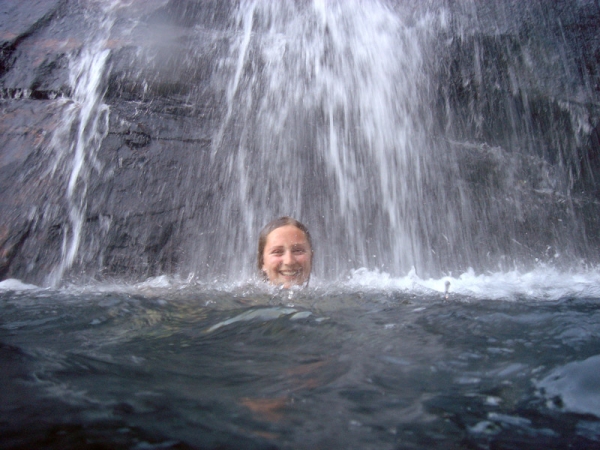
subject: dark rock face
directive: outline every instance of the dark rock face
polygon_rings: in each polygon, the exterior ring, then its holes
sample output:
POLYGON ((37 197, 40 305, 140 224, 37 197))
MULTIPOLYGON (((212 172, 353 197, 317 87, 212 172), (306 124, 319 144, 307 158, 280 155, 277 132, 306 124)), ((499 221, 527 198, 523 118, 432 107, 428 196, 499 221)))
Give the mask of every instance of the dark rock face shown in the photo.
MULTIPOLYGON (((229 28, 236 2, 180 0, 134 1, 128 8, 116 9, 102 48, 111 50, 97 90, 98 102, 109 106, 108 124, 80 175, 73 177, 73 162, 60 154, 73 143, 80 128, 89 133, 81 118, 73 121, 65 133, 64 119, 77 101, 73 62, 94 44, 90 37, 101 28, 102 6, 64 0, 12 1, 0 4, 0 192, 0 279, 12 277, 43 284, 53 272, 59 277, 140 279, 152 275, 195 272, 207 278, 224 272, 231 261, 219 244, 224 230, 221 207, 225 190, 219 173, 228 170, 227 158, 213 152, 215 135, 226 112, 226 83, 219 78, 218 62, 227 56, 234 38, 229 28), (72 261, 57 272, 73 244, 79 249, 72 261)), ((465 197, 471 202, 470 213, 462 215, 462 236, 429 232, 426 223, 421 237, 432 250, 442 271, 452 260, 459 268, 482 267, 501 256, 545 259, 549 242, 558 245, 575 260, 597 258, 600 240, 598 231, 600 163, 600 39, 597 34, 600 12, 596 2, 526 3, 510 1, 472 7, 458 3, 448 7, 454 20, 440 34, 434 60, 430 60, 436 134, 448 161, 441 175, 458 212, 465 197)), ((317 217, 312 218, 315 236, 327 236, 326 225, 317 217)), ((318 196, 318 186, 307 187, 307 191, 318 196)))
MULTIPOLYGON (((143 15, 146 27, 162 27, 170 36, 151 48, 158 53, 161 66, 138 69, 148 55, 136 34, 123 34, 112 41, 111 71, 107 74, 104 101, 111 106, 109 129, 97 152, 95 166, 86 181, 84 231, 79 245, 87 249, 73 264, 73 273, 94 276, 138 277, 176 272, 186 250, 181 243, 197 234, 198 214, 214 194, 211 182, 194 172, 210 145, 214 117, 211 93, 204 104, 189 105, 184 96, 194 89, 207 89, 211 69, 209 63, 214 57, 198 49, 196 59, 188 62, 190 69, 169 72, 169 65, 182 65, 187 47, 181 44, 190 26, 200 23, 207 27, 215 24, 210 21, 226 19, 221 2, 140 2, 126 13, 143 15), (205 185, 197 199, 185 196, 185 185, 190 183, 205 185), (140 61, 135 59, 140 50, 143 54, 140 61), (142 93, 142 83, 150 86, 142 93)), ((34 2, 30 4, 15 1, 3 3, 2 110, 0 152, 0 181, 3 193, 0 207, 2 218, 0 276, 21 278, 42 284, 64 256, 62 248, 73 232, 69 219, 71 205, 65 196, 68 181, 58 154, 68 142, 52 143, 73 92, 69 77, 69 57, 87 44, 83 24, 84 6, 74 2, 34 2)), ((115 22, 132 20, 125 15, 117 18, 115 22)))
POLYGON ((473 232, 485 239, 504 234, 507 227, 513 228, 510 234, 521 242, 509 252, 514 255, 536 254, 543 260, 544 246, 559 248, 575 260, 579 257, 595 259, 600 240, 597 231, 598 167, 594 161, 599 148, 593 137, 600 118, 600 39, 594 35, 599 12, 598 5, 590 2, 574 7, 562 2, 530 2, 526 4, 507 2, 479 6, 477 13, 478 21, 468 39, 453 38, 449 46, 450 62, 441 70, 440 101, 449 106, 437 109, 445 115, 439 119, 447 131, 446 136, 454 141, 459 155, 461 178, 473 186, 477 204, 492 201, 485 214, 497 215, 491 228, 473 232), (467 142, 486 143, 475 155, 467 142), (516 186, 508 197, 509 185, 516 186))

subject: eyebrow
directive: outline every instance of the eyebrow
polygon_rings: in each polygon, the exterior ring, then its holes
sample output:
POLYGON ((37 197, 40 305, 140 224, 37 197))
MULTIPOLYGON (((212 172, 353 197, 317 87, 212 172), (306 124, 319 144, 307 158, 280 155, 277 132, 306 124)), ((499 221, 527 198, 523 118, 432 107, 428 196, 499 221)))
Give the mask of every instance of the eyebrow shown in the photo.
MULTIPOLYGON (((294 249, 299 248, 306 248, 310 246, 306 243, 295 243, 290 245, 290 247, 294 249)), ((274 245, 276 246, 268 247, 266 248, 269 250, 281 249, 285 248, 285 245, 274 245)))

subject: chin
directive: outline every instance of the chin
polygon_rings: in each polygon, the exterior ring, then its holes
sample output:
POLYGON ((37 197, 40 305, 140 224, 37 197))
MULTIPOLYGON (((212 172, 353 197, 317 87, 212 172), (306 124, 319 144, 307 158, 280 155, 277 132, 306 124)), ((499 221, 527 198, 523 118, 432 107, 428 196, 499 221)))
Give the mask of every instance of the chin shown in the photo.
POLYGON ((283 288, 287 289, 291 288, 295 286, 302 286, 306 284, 307 283, 307 279, 303 278, 301 279, 296 279, 292 281, 286 281, 280 284, 283 288))

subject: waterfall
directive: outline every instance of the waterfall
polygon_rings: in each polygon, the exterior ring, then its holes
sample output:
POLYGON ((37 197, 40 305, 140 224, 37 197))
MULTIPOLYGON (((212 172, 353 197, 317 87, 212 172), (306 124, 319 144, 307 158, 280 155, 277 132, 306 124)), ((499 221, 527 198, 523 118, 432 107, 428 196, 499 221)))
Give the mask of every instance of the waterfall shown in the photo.
POLYGON ((331 277, 358 266, 402 275, 413 268, 422 274, 441 274, 476 266, 482 269, 508 270, 540 263, 569 264, 586 252, 585 202, 576 192, 582 176, 582 149, 593 128, 589 110, 581 101, 594 95, 589 91, 570 92, 578 81, 564 33, 547 40, 538 29, 525 39, 506 30, 526 28, 537 13, 549 18, 547 26, 561 26, 537 4, 525 7, 522 18, 511 4, 492 12, 465 2, 453 7, 425 5, 414 8, 392 2, 331 1, 277 2, 255 0, 241 2, 231 26, 234 37, 228 53, 219 63, 217 71, 226 104, 211 155, 222 154, 214 172, 222 189, 217 223, 235 232, 219 245, 226 253, 247 256, 230 260, 229 270, 243 272, 253 254, 245 250, 263 224, 275 216, 291 215, 305 221, 317 232, 322 275, 331 277), (488 25, 482 11, 497 19, 488 25))
POLYGON ((229 53, 221 64, 227 105, 214 151, 224 154, 219 178, 227 191, 221 199, 223 215, 218 220, 230 229, 243 228, 226 252, 238 252, 254 242, 257 230, 271 218, 282 215, 292 215, 314 227, 319 236, 318 252, 331 261, 324 271, 330 276, 348 267, 371 267, 398 273, 425 262, 418 216, 425 211, 429 216, 442 213, 436 210, 444 201, 440 178, 433 173, 436 156, 430 137, 433 115, 427 108, 432 102, 428 63, 430 43, 445 25, 446 11, 419 11, 409 18, 403 18, 387 4, 376 2, 292 2, 246 1, 240 5, 233 27, 237 32, 229 53), (423 205, 427 191, 441 197, 423 205))
POLYGON ((0 275, 53 284, 77 277, 137 279, 164 274, 207 280, 240 280, 255 275, 256 239, 261 227, 276 216, 291 215, 309 226, 315 244, 314 279, 335 280, 362 268, 401 277, 414 271, 421 277, 532 269, 543 264, 562 269, 590 267, 599 262, 599 150, 600 118, 597 22, 600 12, 597 2, 469 2, 403 2, 396 0, 242 0, 234 2, 178 0, 116 1, 39 4, 40 17, 2 48, 0 71, 1 95, 10 113, 3 116, 5 135, 0 142, 0 181, 10 202, 0 206, 7 223, 0 236, 0 275))

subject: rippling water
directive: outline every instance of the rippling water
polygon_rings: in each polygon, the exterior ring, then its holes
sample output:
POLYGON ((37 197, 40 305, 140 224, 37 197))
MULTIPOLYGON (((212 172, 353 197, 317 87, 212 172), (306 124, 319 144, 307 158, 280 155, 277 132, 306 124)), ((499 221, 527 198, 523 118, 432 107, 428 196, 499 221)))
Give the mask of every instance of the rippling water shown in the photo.
POLYGON ((328 284, 317 280, 307 291, 274 291, 252 282, 229 285, 158 278, 136 285, 90 285, 48 290, 10 280, 0 283, 0 337, 2 401, 0 405, 0 448, 376 448, 600 448, 600 272, 565 274, 546 269, 526 274, 508 273, 477 276, 472 273, 440 280, 423 280, 412 274, 400 279, 368 271, 356 271, 346 280, 328 284), (451 282, 448 297, 444 294, 446 280, 451 282))

